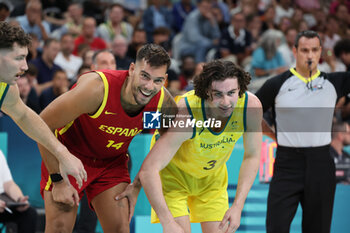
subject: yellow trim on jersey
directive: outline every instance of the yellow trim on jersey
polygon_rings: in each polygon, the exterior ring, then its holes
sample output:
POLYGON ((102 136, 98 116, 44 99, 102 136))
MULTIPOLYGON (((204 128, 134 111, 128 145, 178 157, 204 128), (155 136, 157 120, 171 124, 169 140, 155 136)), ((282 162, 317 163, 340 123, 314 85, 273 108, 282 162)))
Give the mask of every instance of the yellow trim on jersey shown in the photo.
POLYGON ((309 83, 308 82, 313 80, 317 78, 320 74, 320 72, 318 69, 317 71, 311 78, 311 80, 309 80, 305 78, 297 72, 294 68, 290 68, 290 72, 292 73, 305 83, 309 83))
POLYGON ((49 189, 52 183, 50 176, 48 176, 48 180, 44 189, 44 190, 49 191, 49 189))
POLYGON ((7 92, 9 88, 9 85, 7 83, 1 82, 0 83, 0 107, 1 107, 7 92))
MULTIPOLYGON (((74 120, 69 123, 63 128, 58 132, 61 136, 63 134, 73 125, 74 121, 74 120)), ((55 130, 55 134, 57 138, 57 132, 56 131, 58 130, 55 130)))
POLYGON ((108 82, 106 77, 103 72, 96 71, 96 73, 98 73, 103 81, 104 85, 104 96, 103 101, 97 112, 93 115, 89 116, 92 118, 98 118, 100 116, 104 109, 106 105, 109 91, 109 87, 108 82))
POLYGON ((162 87, 160 91, 161 91, 160 97, 159 100, 157 107, 157 109, 160 113, 163 104, 164 98, 164 89, 163 88, 165 87, 162 87))

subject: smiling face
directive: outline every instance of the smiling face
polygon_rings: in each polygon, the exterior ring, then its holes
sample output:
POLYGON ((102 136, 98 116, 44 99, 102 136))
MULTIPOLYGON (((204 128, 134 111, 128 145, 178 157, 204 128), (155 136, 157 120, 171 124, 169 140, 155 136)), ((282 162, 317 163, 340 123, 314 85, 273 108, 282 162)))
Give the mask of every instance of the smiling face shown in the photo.
POLYGON ((16 43, 15 42, 12 49, 0 49, 0 68, 1 72, 0 77, 0 81, 3 82, 7 83, 11 85, 16 83, 15 80, 19 78, 28 68, 26 60, 26 57, 28 53, 28 51, 27 47, 21 47, 16 43))
POLYGON ((158 67, 153 67, 144 59, 135 63, 137 64, 131 64, 129 69, 129 73, 131 80, 132 103, 140 105, 144 105, 148 104, 153 97, 159 92, 164 84, 167 77, 166 70, 167 72, 167 66, 165 65, 158 67))
POLYGON ((211 87, 209 95, 209 99, 206 100, 209 115, 217 119, 229 117, 232 113, 237 101, 239 97, 239 87, 237 78, 228 78, 222 81, 213 81, 211 87))

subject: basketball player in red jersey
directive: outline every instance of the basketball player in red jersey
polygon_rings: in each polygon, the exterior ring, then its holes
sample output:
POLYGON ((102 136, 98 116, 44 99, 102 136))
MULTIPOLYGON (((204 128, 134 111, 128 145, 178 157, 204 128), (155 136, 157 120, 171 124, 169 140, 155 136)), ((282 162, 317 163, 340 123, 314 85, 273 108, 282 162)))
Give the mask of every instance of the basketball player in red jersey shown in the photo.
POLYGON ((70 151, 82 161, 87 172, 88 179, 80 189, 71 177, 71 184, 62 180, 59 173, 58 164, 51 153, 42 147, 39 148, 43 158, 42 171, 41 190, 45 203, 46 225, 45 232, 72 232, 78 208, 79 201, 85 188, 91 208, 95 210, 104 232, 129 232, 129 223, 141 184, 131 184, 127 166, 128 157, 126 153, 130 142, 135 135, 142 131, 142 119, 144 111, 160 111, 167 114, 168 109, 176 109, 176 104, 163 86, 167 76, 166 71, 170 64, 170 59, 164 48, 148 43, 137 52, 136 63, 131 64, 128 71, 103 70, 87 73, 80 77, 75 87, 52 102, 41 114, 43 119, 56 134, 58 138, 70 151), (135 188, 131 195, 118 201, 114 198, 126 189, 129 184, 128 190, 135 188))

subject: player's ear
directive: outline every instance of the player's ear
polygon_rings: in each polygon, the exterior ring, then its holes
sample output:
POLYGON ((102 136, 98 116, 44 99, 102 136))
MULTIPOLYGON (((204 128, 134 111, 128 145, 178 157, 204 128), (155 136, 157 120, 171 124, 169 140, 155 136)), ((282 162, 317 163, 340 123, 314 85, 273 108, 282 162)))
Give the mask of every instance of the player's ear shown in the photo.
POLYGON ((135 63, 132 62, 129 67, 129 75, 133 75, 135 68, 135 63))

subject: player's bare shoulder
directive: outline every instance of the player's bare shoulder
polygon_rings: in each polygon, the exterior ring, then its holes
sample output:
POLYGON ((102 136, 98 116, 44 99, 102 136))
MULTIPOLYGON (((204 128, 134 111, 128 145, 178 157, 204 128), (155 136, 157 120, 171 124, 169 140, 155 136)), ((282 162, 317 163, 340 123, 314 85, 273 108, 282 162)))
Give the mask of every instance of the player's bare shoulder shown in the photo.
POLYGON ((248 98, 247 108, 246 112, 247 132, 261 132, 262 115, 263 115, 262 105, 260 101, 257 96, 250 92, 247 92, 248 98))
POLYGON ((247 107, 250 108, 262 108, 262 105, 260 101, 256 95, 248 91, 247 90, 248 100, 247 107))
POLYGON ((2 105, 2 109, 6 111, 9 108, 13 106, 20 101, 20 98, 18 86, 16 84, 14 85, 9 85, 8 90, 5 97, 2 105))

